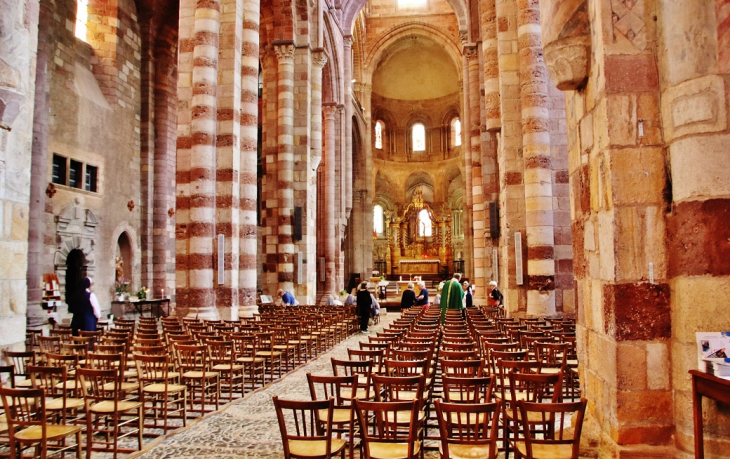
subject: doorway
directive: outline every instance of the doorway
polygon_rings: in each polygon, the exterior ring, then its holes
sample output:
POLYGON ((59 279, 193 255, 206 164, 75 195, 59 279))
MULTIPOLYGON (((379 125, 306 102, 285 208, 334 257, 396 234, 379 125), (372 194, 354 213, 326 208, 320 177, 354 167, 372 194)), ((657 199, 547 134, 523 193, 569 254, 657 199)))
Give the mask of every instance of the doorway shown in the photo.
POLYGON ((81 285, 81 280, 87 275, 86 268, 86 258, 83 252, 77 248, 68 253, 66 264, 66 271, 65 286, 66 290, 65 295, 65 300, 68 306, 75 304, 76 296, 80 293, 81 285))

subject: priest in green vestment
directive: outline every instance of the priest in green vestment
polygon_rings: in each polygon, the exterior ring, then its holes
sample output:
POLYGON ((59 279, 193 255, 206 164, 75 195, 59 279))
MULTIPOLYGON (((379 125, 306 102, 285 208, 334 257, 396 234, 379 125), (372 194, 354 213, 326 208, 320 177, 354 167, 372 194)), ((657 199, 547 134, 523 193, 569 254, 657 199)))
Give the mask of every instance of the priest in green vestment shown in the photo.
POLYGON ((455 273, 450 281, 447 281, 444 285, 442 292, 440 305, 441 307, 441 323, 445 324, 445 315, 447 309, 455 309, 460 310, 464 308, 463 301, 464 295, 464 291, 460 281, 461 276, 459 273, 455 273))

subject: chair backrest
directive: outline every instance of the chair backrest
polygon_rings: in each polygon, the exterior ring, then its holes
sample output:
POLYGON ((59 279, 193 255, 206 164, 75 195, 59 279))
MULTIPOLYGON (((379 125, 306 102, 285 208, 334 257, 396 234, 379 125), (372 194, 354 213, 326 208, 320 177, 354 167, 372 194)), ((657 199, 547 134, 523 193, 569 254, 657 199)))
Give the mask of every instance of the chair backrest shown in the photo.
POLYGON ((331 358, 331 363, 334 376, 357 376, 359 381, 358 386, 365 390, 366 395, 365 398, 369 398, 372 385, 373 362, 369 360, 362 361, 358 360, 343 360, 331 358))
POLYGON ((370 360, 374 362, 373 374, 382 373, 383 369, 384 354, 384 350, 380 349, 376 350, 368 350, 347 348, 349 360, 370 360))
MULTIPOLYGON (((563 376, 561 372, 550 374, 521 372, 517 369, 513 369, 508 374, 510 393, 509 401, 522 400, 537 403, 556 403, 562 401, 562 382, 563 376), (520 392, 520 396, 516 395, 520 392)), ((513 413, 517 417, 518 408, 516 404, 512 403, 513 413)))
MULTIPOLYGON (((520 413, 518 425, 524 436, 524 450, 520 453, 527 458, 535 458, 534 452, 538 447, 542 457, 556 457, 578 459, 579 455, 580 440, 586 405, 586 399, 581 399, 580 401, 564 403, 534 403, 522 400, 517 403, 520 413)), ((518 449, 523 446, 518 442, 518 449)))
POLYGON ((375 390, 375 397, 377 401, 405 401, 418 400, 420 408, 423 409, 425 404, 424 396, 425 388, 425 375, 413 376, 395 376, 373 375, 372 377, 375 390))
POLYGON ((15 376, 21 376, 28 377, 27 366, 31 365, 35 365, 36 361, 35 356, 35 352, 31 351, 3 351, 9 363, 13 365, 15 376))
POLYGON ((314 375, 307 372, 307 379, 312 400, 327 400, 332 398, 336 407, 350 406, 357 393, 357 385, 358 379, 355 375, 346 376, 314 375))
POLYGON ((138 379, 141 388, 148 384, 161 383, 168 384, 169 380, 168 376, 170 364, 170 357, 165 354, 158 355, 150 354, 142 354, 134 352, 135 364, 137 369, 138 379))
POLYGON ((166 355, 167 351, 166 347, 159 345, 153 345, 149 346, 141 345, 135 345, 134 352, 135 356, 140 354, 145 355, 166 355))
POLYGON ((469 404, 451 403, 434 400, 436 409, 442 448, 442 457, 446 458, 457 457, 479 457, 491 459, 497 459, 497 445, 499 418, 501 407, 499 401, 495 403, 481 403, 469 404))
POLYGON ((477 350, 439 350, 439 357, 443 360, 477 360, 480 358, 477 350))
POLYGON ((428 376, 428 361, 424 359, 422 360, 393 360, 386 358, 385 361, 386 374, 393 376, 417 376, 423 374, 428 376))
POLYGON ((14 441, 14 436, 16 432, 27 428, 41 426, 41 444, 45 444, 47 440, 46 411, 45 404, 45 395, 43 389, 39 388, 30 388, 16 389, 0 387, 0 396, 2 399, 11 445, 14 441))
POLYGON ((455 403, 484 403, 491 400, 492 388, 493 379, 489 376, 475 377, 465 377, 446 374, 442 374, 443 396, 446 402, 455 403))
MULTIPOLYGON (((13 365, 0 365, 0 376, 7 373, 7 383, 11 388, 15 388, 15 371, 13 365)), ((4 384, 4 381, 0 380, 0 384, 4 384)))
POLYGON ((175 346, 176 356, 181 372, 192 371, 205 371, 209 370, 209 360, 205 345, 186 345, 176 344, 175 346))
POLYGON ((315 457, 326 459, 332 457, 332 420, 334 408, 334 400, 296 401, 280 399, 275 395, 273 399, 282 439, 285 459, 293 457, 300 457, 300 449, 305 444, 315 445, 324 441, 325 447, 322 454, 315 457), (326 419, 322 422, 321 410, 326 410, 327 414, 326 419))
POLYGON ((114 400, 114 411, 117 411, 117 403, 120 399, 121 389, 120 371, 112 369, 107 369, 83 368, 77 368, 77 376, 79 379, 87 409, 94 404, 103 401, 114 400))
POLYGON ((475 377, 483 375, 485 365, 482 360, 446 360, 442 359, 440 362, 443 375, 449 375, 466 377, 468 376, 475 377))
POLYGON ((375 442, 400 443, 402 451, 397 457, 407 459, 414 459, 418 457, 422 446, 418 440, 418 434, 421 429, 418 400, 408 401, 382 402, 355 399, 355 408, 357 415, 365 458, 369 459, 375 457, 370 445, 375 442))

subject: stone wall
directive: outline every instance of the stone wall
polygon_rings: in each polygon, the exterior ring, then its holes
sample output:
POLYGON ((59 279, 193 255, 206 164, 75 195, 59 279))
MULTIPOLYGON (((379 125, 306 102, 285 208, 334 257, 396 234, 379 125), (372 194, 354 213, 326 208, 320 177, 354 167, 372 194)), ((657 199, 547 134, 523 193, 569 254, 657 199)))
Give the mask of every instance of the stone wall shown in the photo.
POLYGON ((26 280, 31 160, 30 155, 33 131, 34 95, 39 8, 38 1, 3 0, 0 4, 0 102, 0 222, 0 243, 4 256, 0 278, 0 348, 22 350, 25 337, 27 296, 26 280))

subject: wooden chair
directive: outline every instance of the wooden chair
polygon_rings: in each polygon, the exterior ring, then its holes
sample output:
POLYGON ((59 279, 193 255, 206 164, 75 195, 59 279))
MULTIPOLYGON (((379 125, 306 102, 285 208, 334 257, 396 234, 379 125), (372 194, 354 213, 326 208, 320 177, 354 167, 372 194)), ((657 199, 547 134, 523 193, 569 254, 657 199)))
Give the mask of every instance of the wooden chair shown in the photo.
POLYGON ((227 400, 231 402, 234 398, 233 393, 240 393, 242 398, 244 394, 244 366, 238 362, 237 363, 232 341, 209 341, 206 345, 210 354, 212 369, 220 373, 220 378, 221 390, 227 389, 228 395, 227 400))
POLYGON ((14 369, 14 378, 13 387, 30 387, 32 383, 26 367, 36 364, 36 353, 33 351, 4 351, 5 356, 8 361, 8 363, 12 365, 14 369))
POLYGON ((460 458, 483 459, 497 459, 497 434, 501 409, 500 402, 467 404, 459 403, 449 403, 436 400, 435 405, 438 421, 441 443, 439 451, 441 458, 445 459, 460 458))
POLYGON ((265 359, 265 363, 269 370, 271 380, 274 381, 274 371, 278 366, 278 376, 281 377, 283 375, 282 352, 278 351, 274 348, 275 342, 272 332, 257 332, 258 345, 256 355, 256 357, 265 359))
POLYGON ((251 384, 251 390, 254 390, 259 380, 262 388, 265 384, 266 366, 266 359, 262 357, 257 356, 258 339, 255 334, 251 334, 233 333, 231 337, 234 349, 236 362, 243 366, 244 383, 247 378, 251 384))
POLYGON ((77 459, 82 459, 81 446, 81 428, 77 426, 69 426, 62 424, 52 424, 47 422, 45 394, 42 388, 20 389, 0 388, 0 395, 2 399, 4 408, 10 447, 10 457, 14 459, 23 458, 22 451, 28 447, 35 446, 34 458, 45 459, 49 454, 49 448, 53 454, 74 450, 77 459), (65 445, 65 437, 76 436, 76 443, 72 445, 65 445))
POLYGON ((355 408, 357 415, 361 438, 362 459, 389 459, 393 458, 406 459, 416 459, 421 455, 422 443, 419 439, 421 432, 421 424, 419 413, 419 401, 378 402, 355 399, 355 408))
POLYGON ((175 345, 178 365, 181 376, 182 383, 188 386, 190 406, 190 411, 194 411, 194 404, 199 402, 201 416, 207 411, 215 411, 219 402, 220 390, 220 385, 219 372, 212 370, 209 355, 205 346, 195 345, 175 345), (206 410, 206 405, 213 405, 214 409, 206 410))
POLYGON ((517 402, 520 412, 518 423, 524 438, 513 441, 513 446, 519 457, 528 459, 539 458, 552 458, 579 459, 580 440, 586 405, 586 400, 582 398, 579 402, 557 403, 534 403, 526 401, 517 402))
POLYGON ((92 451, 101 451, 113 453, 113 459, 117 459, 118 452, 129 453, 136 450, 119 448, 119 440, 128 436, 137 435, 138 450, 142 450, 143 442, 143 420, 142 403, 138 401, 122 400, 123 394, 121 387, 121 373, 119 369, 105 369, 79 368, 77 370, 85 401, 87 442, 86 451, 86 459, 91 459, 92 451), (96 439, 100 434, 104 436, 105 440, 96 439))
POLYGON ((492 398, 492 384, 493 380, 490 376, 476 377, 467 377, 446 374, 442 375, 443 389, 443 397, 446 402, 453 403, 488 403, 492 398))
MULTIPOLYGON (((332 431, 340 438, 346 435, 349 447, 349 457, 352 459, 354 454, 356 431, 353 400, 356 396, 357 390, 357 376, 343 376, 313 375, 307 372, 307 379, 312 400, 334 400, 332 419, 332 431)), ((325 413, 321 410, 318 414, 321 422, 325 422, 325 413)))
POLYGON ((358 383, 358 387, 356 397, 360 399, 370 399, 374 394, 372 390, 372 373, 373 361, 345 360, 330 358, 334 376, 353 376, 357 377, 358 383))
POLYGON ((177 414, 182 418, 182 424, 186 427, 187 386, 175 383, 174 381, 180 373, 171 376, 170 367, 170 359, 168 355, 150 355, 136 354, 135 359, 138 375, 140 399, 145 415, 145 419, 149 419, 151 414, 153 424, 145 424, 145 427, 162 428, 166 435, 170 426, 168 422, 169 416, 177 414), (162 425, 157 424, 162 419, 162 425))
POLYGON ((296 458, 319 459, 328 459, 337 455, 344 459, 345 449, 347 443, 345 439, 332 437, 332 423, 334 408, 334 399, 318 401, 293 401, 280 399, 275 395, 273 399, 283 443, 285 459, 296 458), (325 421, 320 420, 326 411, 325 421))
POLYGON ((80 418, 79 413, 84 407, 84 399, 79 397, 69 397, 68 394, 75 395, 75 391, 72 392, 65 390, 68 375, 66 367, 41 366, 29 366, 28 369, 31 379, 33 388, 42 389, 45 395, 46 410, 48 415, 54 418, 57 423, 62 424, 66 424, 71 419, 75 424, 80 418))

